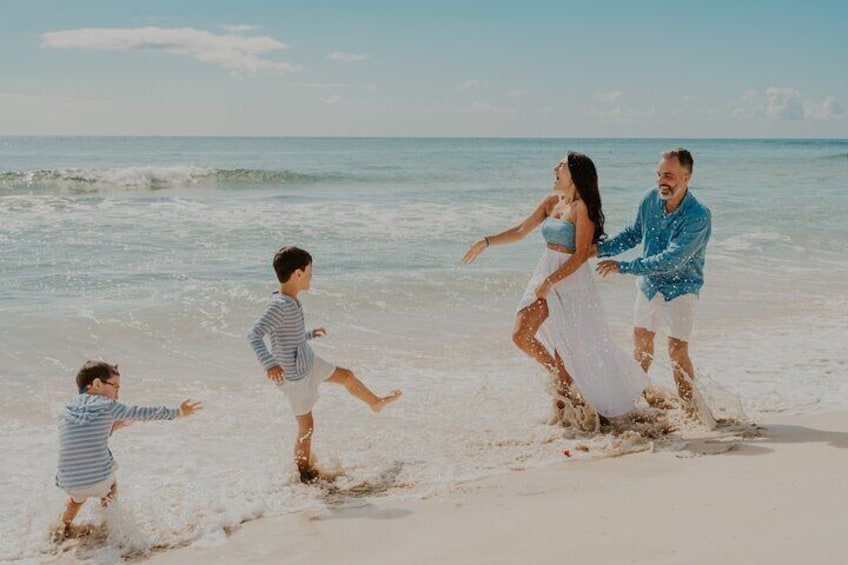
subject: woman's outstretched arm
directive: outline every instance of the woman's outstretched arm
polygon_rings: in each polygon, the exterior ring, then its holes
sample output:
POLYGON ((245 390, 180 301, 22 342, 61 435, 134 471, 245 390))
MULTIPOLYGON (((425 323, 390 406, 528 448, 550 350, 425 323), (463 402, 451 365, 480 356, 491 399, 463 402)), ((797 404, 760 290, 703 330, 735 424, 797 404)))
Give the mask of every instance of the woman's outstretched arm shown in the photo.
POLYGON ((545 197, 531 214, 520 223, 506 230, 491 236, 486 236, 472 244, 462 259, 462 263, 466 264, 474 261, 478 255, 491 245, 500 245, 512 243, 520 240, 524 238, 543 222, 548 215, 550 210, 559 198, 556 194, 545 197))

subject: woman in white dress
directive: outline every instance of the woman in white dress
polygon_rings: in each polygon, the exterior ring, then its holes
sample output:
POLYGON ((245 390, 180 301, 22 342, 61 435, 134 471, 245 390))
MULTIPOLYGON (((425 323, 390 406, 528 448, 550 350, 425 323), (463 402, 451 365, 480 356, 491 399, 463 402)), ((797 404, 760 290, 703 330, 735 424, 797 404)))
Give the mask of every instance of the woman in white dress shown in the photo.
POLYGON ((513 334, 515 344, 554 375, 558 390, 557 406, 562 412, 560 416, 566 424, 590 430, 597 429, 599 422, 596 412, 605 418, 619 416, 632 411, 650 381, 634 359, 612 341, 592 273, 587 263, 592 244, 606 237, 596 167, 588 156, 571 152, 554 167, 555 176, 554 193, 544 198, 534 211, 521 223, 500 233, 484 237, 470 246, 462 261, 469 264, 489 246, 506 244, 521 240, 541 225, 546 246, 518 307, 513 334))

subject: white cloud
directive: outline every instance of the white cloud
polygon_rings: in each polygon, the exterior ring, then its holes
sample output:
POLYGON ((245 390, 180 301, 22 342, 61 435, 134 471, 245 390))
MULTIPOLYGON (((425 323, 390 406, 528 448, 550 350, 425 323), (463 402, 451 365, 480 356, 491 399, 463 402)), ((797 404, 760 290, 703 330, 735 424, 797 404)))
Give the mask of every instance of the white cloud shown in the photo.
POLYGON ((295 83, 290 86, 296 87, 309 88, 329 88, 333 89, 346 88, 351 85, 344 83, 295 83))
POLYGON ((285 50, 288 46, 268 36, 218 35, 206 31, 189 28, 169 28, 147 27, 143 28, 87 28, 44 33, 42 37, 44 46, 63 49, 73 48, 112 51, 129 51, 156 50, 192 57, 202 62, 217 65, 230 70, 255 72, 264 71, 293 72, 301 70, 302 66, 272 61, 261 57, 266 53, 285 50))
POLYGON ((357 62, 366 60, 370 57, 364 54, 348 53, 338 51, 334 51, 326 55, 326 58, 333 61, 342 62, 357 62))
POLYGON ((471 104, 471 109, 476 112, 487 113, 497 110, 493 105, 486 103, 476 102, 476 101, 471 104))
POLYGON ((457 90, 465 91, 469 91, 473 89, 484 89, 488 87, 487 82, 476 79, 472 79, 466 81, 459 86, 457 90))
POLYGON ((805 100, 804 105, 805 118, 816 120, 834 120, 841 119, 845 116, 843 109, 833 96, 828 96, 819 104, 809 100, 805 100))
POLYGON ((804 111, 803 98, 796 89, 769 87, 766 92, 766 115, 771 118, 780 118, 788 120, 801 120, 805 118, 804 111))
POLYGON ((590 117, 603 120, 622 122, 645 121, 650 120, 656 113, 656 108, 652 107, 647 109, 640 109, 624 108, 617 106, 610 109, 601 109, 591 108, 588 113, 590 117))
POLYGON ((602 92, 598 92, 595 96, 596 100, 603 102, 607 102, 612 103, 622 97, 623 93, 621 90, 612 90, 614 91, 602 92))
POLYGON ((741 100, 737 102, 731 110, 731 115, 735 117, 756 116, 764 116, 770 119, 793 121, 831 121, 845 118, 844 110, 833 96, 827 96, 820 102, 816 102, 794 88, 774 87, 768 87, 763 96, 757 90, 749 90, 745 92, 741 100))
POLYGON ((516 90, 512 90, 507 93, 507 95, 511 98, 519 98, 524 96, 528 94, 528 90, 523 90, 520 89, 516 90))
POLYGON ((238 24, 236 25, 222 25, 221 27, 227 31, 236 33, 241 32, 245 32, 254 30, 258 28, 258 26, 246 24, 238 24))
POLYGON ((327 104, 336 104, 341 101, 341 96, 337 94, 330 96, 323 101, 327 104))

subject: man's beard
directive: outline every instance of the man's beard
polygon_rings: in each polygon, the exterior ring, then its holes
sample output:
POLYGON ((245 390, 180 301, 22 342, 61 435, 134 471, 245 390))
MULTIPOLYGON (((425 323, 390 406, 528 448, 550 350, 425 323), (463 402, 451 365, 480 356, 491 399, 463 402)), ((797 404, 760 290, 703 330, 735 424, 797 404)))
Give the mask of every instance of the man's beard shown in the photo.
POLYGON ((679 185, 676 185, 673 187, 669 185, 660 185, 659 187, 658 194, 660 198, 665 201, 673 199, 677 191, 679 185), (663 190, 664 188, 668 189, 665 193, 663 190))

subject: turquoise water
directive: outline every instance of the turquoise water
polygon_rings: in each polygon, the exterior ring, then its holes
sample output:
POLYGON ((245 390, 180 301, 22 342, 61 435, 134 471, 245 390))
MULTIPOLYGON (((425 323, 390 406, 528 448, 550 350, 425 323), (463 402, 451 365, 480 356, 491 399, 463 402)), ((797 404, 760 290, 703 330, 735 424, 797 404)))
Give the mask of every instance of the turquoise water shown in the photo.
MULTIPOLYGON (((1 558, 30 556, 42 546, 37 533, 58 511, 62 496, 51 486, 55 453, 54 412, 74 393, 72 377, 85 358, 100 357, 120 364, 124 375, 122 395, 129 403, 176 404, 188 395, 206 401, 207 413, 185 423, 137 425, 112 440, 127 487, 123 501, 134 511, 143 534, 175 544, 221 534, 220 529, 245 517, 299 510, 315 502, 309 490, 290 483, 291 416, 284 402, 266 382, 243 336, 276 285, 269 260, 280 245, 297 243, 316 258, 313 291, 304 298, 309 326, 326 326, 330 333, 314 346, 324 357, 353 369, 376 391, 403 388, 406 398, 393 410, 374 418, 340 391, 327 390, 316 409, 318 455, 354 483, 395 469, 406 487, 389 491, 392 496, 419 496, 480 475, 557 460, 560 430, 541 424, 548 406, 542 373, 513 347, 510 337, 514 308, 543 245, 537 233, 512 246, 489 249, 471 266, 458 262, 472 241, 520 222, 551 189, 554 165, 569 149, 588 153, 599 169, 608 231, 613 235, 630 220, 643 193, 652 186, 659 151, 682 144, 696 157, 692 191, 712 209, 714 225, 693 353, 699 373, 739 397, 751 417, 770 411, 803 411, 848 407, 846 340, 848 257, 848 140, 460 139, 132 138, 0 137, 0 406, 4 460, 0 467, 3 510, 27 507, 26 520, 3 523, 1 558), (153 494, 168 491, 168 504, 153 494)), ((618 342, 628 348, 634 279, 618 277, 597 281, 618 342)), ((670 384, 667 364, 658 361, 651 378, 670 384)))

